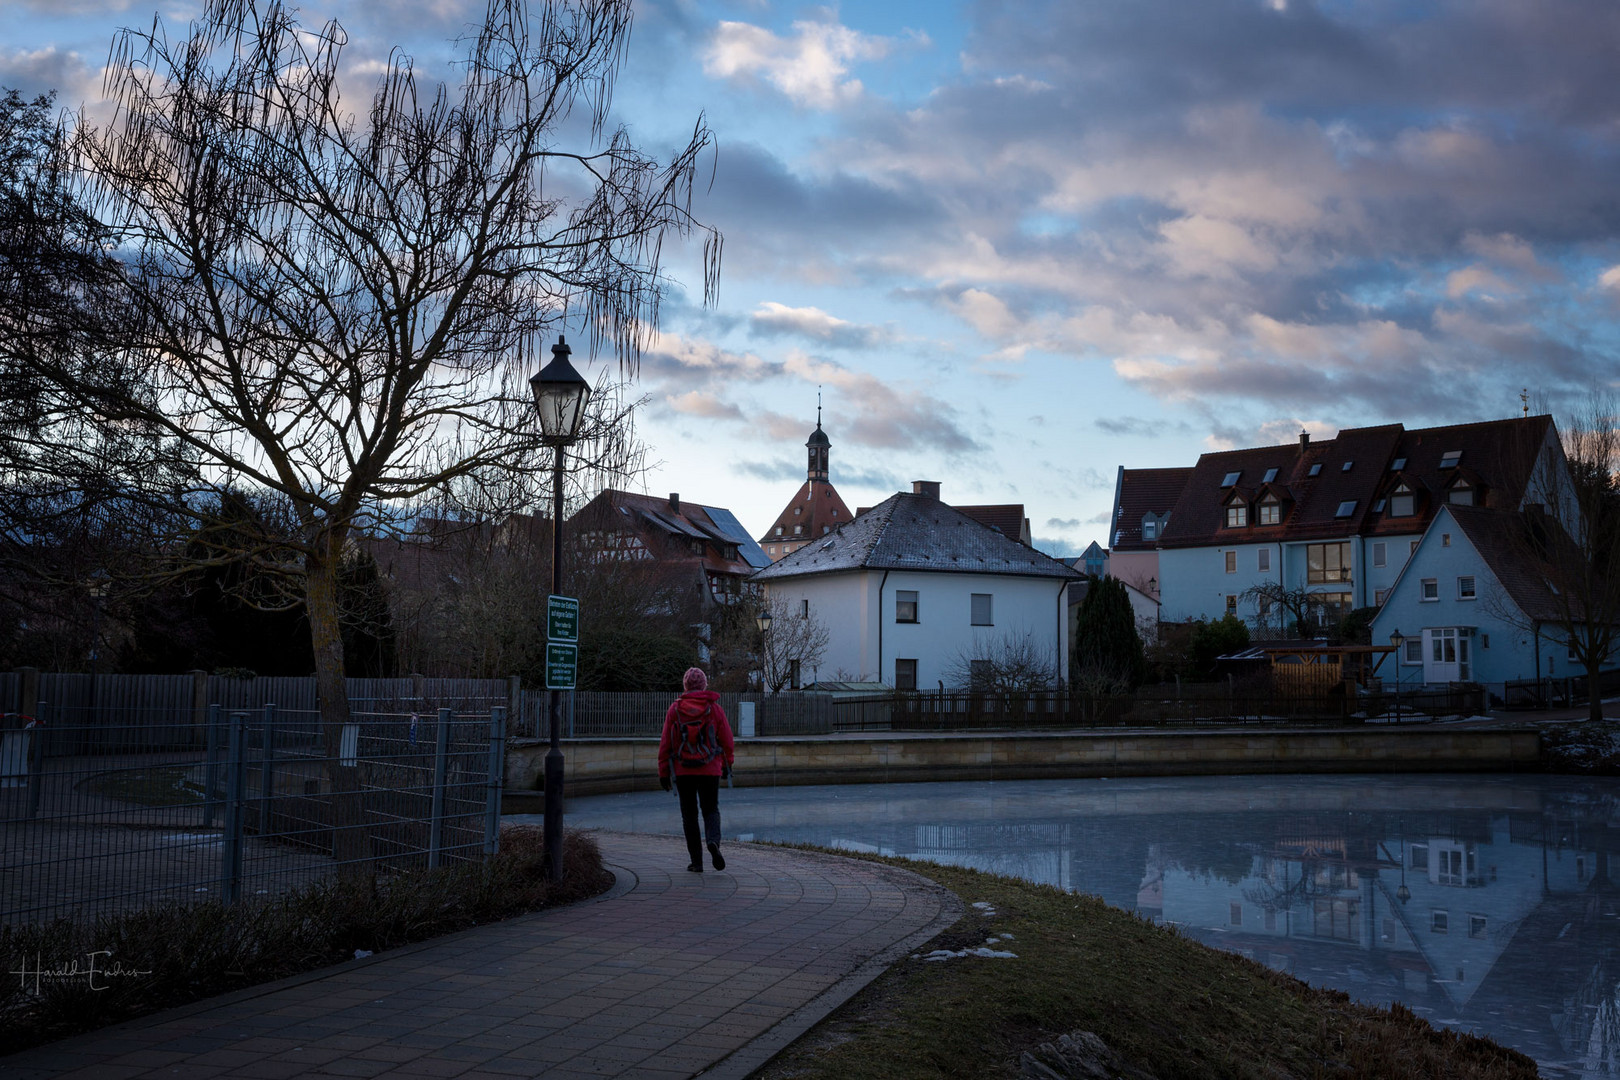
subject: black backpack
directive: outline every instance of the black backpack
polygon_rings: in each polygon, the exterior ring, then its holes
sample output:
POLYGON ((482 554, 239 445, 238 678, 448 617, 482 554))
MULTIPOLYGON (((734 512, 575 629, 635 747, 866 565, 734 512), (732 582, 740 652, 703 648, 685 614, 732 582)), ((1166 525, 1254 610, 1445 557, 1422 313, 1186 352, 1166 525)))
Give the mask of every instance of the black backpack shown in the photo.
POLYGON ((722 750, 718 741, 712 703, 709 710, 699 717, 688 717, 677 712, 673 742, 673 756, 678 763, 687 768, 701 768, 710 764, 721 756, 722 750))

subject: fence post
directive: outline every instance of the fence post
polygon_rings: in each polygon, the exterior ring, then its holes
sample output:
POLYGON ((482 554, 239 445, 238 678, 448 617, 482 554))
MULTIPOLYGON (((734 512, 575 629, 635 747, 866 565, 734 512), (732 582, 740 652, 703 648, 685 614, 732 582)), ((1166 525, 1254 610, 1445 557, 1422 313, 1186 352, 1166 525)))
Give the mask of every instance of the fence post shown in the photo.
POLYGON ((245 825, 245 785, 247 717, 245 713, 236 712, 230 715, 226 818, 223 842, 222 893, 225 904, 235 904, 240 898, 241 881, 243 865, 243 836, 245 825))
POLYGON ((499 853, 499 825, 501 796, 504 780, 504 758, 506 718, 506 709, 497 705, 491 710, 488 771, 486 791, 486 813, 483 852, 487 859, 499 853))
POLYGON ((443 829, 448 750, 451 722, 451 709, 441 708, 438 713, 432 795, 428 863, 430 869, 437 868, 440 863, 443 829))
POLYGON ((262 749, 260 787, 260 807, 258 833, 261 837, 268 835, 270 827, 271 802, 274 790, 274 722, 276 705, 267 702, 263 707, 261 730, 262 749))
POLYGON ((199 742, 206 742, 206 733, 205 724, 209 723, 208 704, 209 675, 205 670, 195 669, 189 672, 193 679, 192 696, 192 736, 190 740, 192 746, 199 742))
POLYGON ((506 708, 511 727, 511 735, 520 736, 524 734, 522 727, 523 714, 522 703, 523 694, 521 676, 513 675, 508 678, 508 700, 506 708))
POLYGON ((202 827, 211 828, 218 809, 218 760, 220 725, 220 707, 217 703, 208 705, 207 713, 203 816, 202 827))
POLYGON ((35 724, 30 730, 28 752, 28 820, 37 817, 42 797, 43 785, 43 764, 45 753, 45 746, 48 735, 45 722, 45 715, 49 705, 45 702, 36 702, 35 724))

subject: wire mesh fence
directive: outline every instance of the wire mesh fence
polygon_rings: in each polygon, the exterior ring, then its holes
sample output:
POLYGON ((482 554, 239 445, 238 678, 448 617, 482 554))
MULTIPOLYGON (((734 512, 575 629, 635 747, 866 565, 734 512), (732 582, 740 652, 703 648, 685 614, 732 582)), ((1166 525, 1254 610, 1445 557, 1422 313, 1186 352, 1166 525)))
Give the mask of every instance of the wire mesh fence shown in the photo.
POLYGON ((41 702, 34 717, 8 715, 0 729, 0 922, 17 923, 64 917, 84 918, 164 901, 225 900, 277 894, 349 868, 388 872, 481 859, 496 852, 505 742, 504 709, 478 714, 355 711, 347 722, 326 731, 314 709, 209 707, 198 724, 100 710, 92 723, 77 709, 41 702))

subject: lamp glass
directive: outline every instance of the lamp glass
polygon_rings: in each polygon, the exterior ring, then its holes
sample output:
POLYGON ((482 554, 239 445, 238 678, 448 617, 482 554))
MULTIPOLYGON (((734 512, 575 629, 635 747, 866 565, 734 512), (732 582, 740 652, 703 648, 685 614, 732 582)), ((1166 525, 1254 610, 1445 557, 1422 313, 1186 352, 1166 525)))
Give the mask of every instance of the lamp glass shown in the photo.
POLYGON ((1398 649, 1406 637, 1396 628, 1391 633, 1389 639, 1392 645, 1398 649))
POLYGON ((772 622, 772 615, 767 611, 761 611, 756 618, 757 625, 761 632, 768 632, 772 622))
POLYGON ((562 338, 553 348, 553 359, 530 382, 544 438, 550 443, 570 443, 577 438, 591 390, 590 385, 571 365, 568 359, 571 351, 562 338))

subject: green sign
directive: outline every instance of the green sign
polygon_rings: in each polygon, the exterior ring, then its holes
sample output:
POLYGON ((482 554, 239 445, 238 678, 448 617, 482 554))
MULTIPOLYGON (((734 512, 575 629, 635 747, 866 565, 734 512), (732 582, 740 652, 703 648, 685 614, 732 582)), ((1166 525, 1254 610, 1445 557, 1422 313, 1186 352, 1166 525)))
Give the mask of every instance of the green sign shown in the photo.
POLYGON ((574 690, 577 674, 577 647, 570 644, 547 643, 545 668, 546 686, 547 690, 574 690))
POLYGON ((549 642, 577 642, 579 623, 579 601, 575 598, 550 594, 547 599, 547 638, 549 642))

